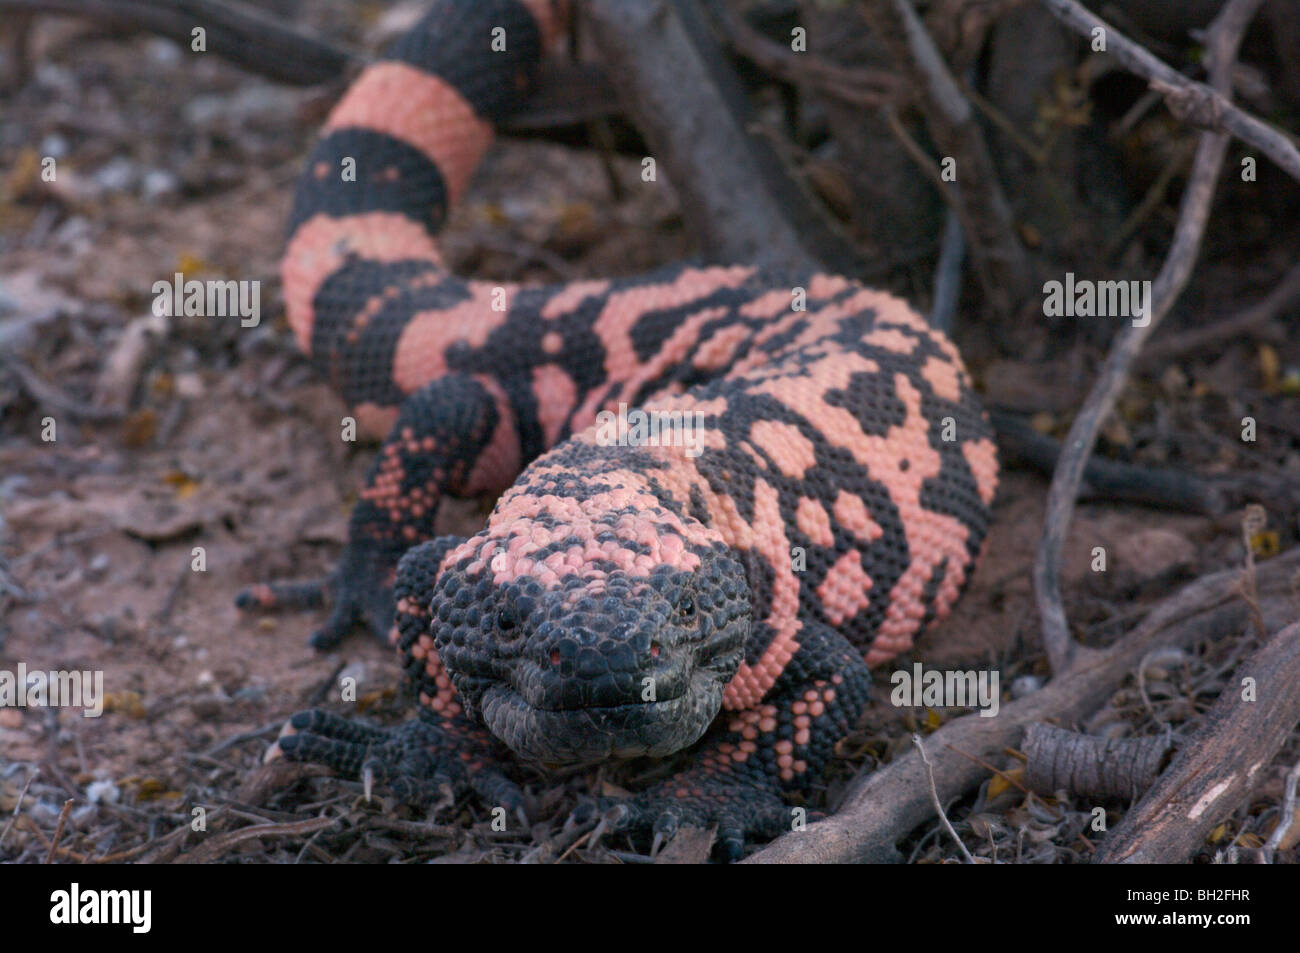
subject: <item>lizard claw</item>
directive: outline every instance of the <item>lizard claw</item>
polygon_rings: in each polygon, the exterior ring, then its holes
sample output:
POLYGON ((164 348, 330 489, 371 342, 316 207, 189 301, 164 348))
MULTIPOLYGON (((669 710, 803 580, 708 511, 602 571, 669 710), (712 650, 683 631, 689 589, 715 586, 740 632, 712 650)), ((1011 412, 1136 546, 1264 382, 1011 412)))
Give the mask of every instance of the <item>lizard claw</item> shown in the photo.
POLYGON ((625 809, 619 816, 610 815, 613 829, 628 832, 649 831, 652 836, 650 855, 655 856, 684 827, 705 829, 716 826, 718 844, 727 860, 736 861, 743 857, 746 843, 769 839, 791 829, 791 810, 774 791, 731 778, 688 772, 689 776, 678 777, 618 803, 625 809))
POLYGON ((401 803, 437 811, 467 791, 474 790, 485 803, 503 807, 516 816, 525 808, 525 797, 520 787, 482 758, 464 757, 463 753, 474 753, 476 740, 466 736, 454 722, 439 724, 421 718, 390 728, 373 727, 317 708, 293 714, 264 758, 267 762, 281 757, 289 761, 317 763, 362 781, 364 797, 369 801, 376 791, 386 791, 401 803))

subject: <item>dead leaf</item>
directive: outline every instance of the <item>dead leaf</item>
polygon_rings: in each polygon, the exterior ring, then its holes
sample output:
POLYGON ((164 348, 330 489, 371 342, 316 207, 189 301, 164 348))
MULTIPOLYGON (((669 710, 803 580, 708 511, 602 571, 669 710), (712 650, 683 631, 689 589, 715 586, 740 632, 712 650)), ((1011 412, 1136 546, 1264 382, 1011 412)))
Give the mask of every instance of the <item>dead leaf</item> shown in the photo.
POLYGON ((1262 387, 1265 392, 1272 394, 1277 393, 1279 386, 1280 361, 1275 349, 1270 344, 1260 344, 1258 355, 1262 387))
POLYGON ((654 859, 654 864, 702 864, 708 861, 716 835, 716 826, 706 830, 698 828, 682 827, 654 859))
POLYGON ((105 712, 119 712, 136 719, 143 718, 147 713, 139 693, 132 691, 105 693, 103 704, 105 712))
POLYGON ((176 470, 166 473, 163 478, 164 482, 173 487, 178 499, 185 500, 194 494, 199 486, 199 481, 181 471, 176 470))
POLYGON ((987 797, 990 801, 1002 793, 1017 787, 1012 781, 1023 783, 1024 773, 1024 768, 1022 767, 995 775, 990 779, 987 790, 987 797))
POLYGON ((148 408, 144 408, 130 414, 122 422, 121 439, 124 446, 133 449, 139 449, 151 443, 157 431, 157 417, 153 410, 148 408))

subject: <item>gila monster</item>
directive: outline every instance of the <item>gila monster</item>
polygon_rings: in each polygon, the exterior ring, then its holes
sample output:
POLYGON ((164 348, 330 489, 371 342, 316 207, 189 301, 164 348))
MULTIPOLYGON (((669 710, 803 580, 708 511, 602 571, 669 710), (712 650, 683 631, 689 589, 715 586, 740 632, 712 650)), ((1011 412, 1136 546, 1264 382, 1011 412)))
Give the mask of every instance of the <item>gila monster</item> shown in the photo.
MULTIPOLYGON (((809 790, 865 704, 873 666, 893 658, 958 598, 983 544, 999 472, 993 434, 954 345, 898 298, 831 274, 777 275, 751 267, 670 267, 635 277, 541 286, 466 280, 448 272, 434 237, 492 138, 494 123, 521 102, 545 50, 565 27, 566 9, 548 0, 441 0, 361 74, 331 114, 297 188, 282 269, 287 317, 297 341, 372 433, 388 431, 351 518, 349 543, 329 586, 336 606, 314 643, 333 646, 358 620, 394 642, 419 699, 421 717, 392 729, 372 728, 317 709, 295 715, 267 756, 318 762, 381 784, 405 801, 428 803, 446 786, 518 811, 524 795, 503 769, 503 754, 546 768, 691 750, 689 765, 614 809, 617 826, 668 836, 681 824, 715 826, 726 854, 790 828, 788 797, 809 790), (467 539, 435 535, 434 518, 443 497, 501 494, 484 530, 467 539), (633 408, 664 424, 658 439, 611 440, 606 414, 633 408)), ((240 605, 320 602, 321 587, 281 584, 247 589, 240 605)))

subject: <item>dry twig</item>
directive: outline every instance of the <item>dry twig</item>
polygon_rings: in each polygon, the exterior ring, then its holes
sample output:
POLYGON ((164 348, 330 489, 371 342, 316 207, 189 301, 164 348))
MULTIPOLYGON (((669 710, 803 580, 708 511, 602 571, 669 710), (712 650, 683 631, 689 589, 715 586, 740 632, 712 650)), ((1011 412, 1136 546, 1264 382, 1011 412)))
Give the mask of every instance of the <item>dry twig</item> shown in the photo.
POLYGON ((923 743, 919 734, 913 734, 912 742, 925 766, 929 790, 934 808, 943 825, 960 850, 967 863, 975 863, 974 859, 956 832, 949 820, 944 810, 936 789, 933 766, 924 749, 923 743))
POLYGON ((31 784, 39 773, 39 769, 36 769, 31 772, 26 781, 17 798, 13 812, 3 831, 0 831, 0 845, 2 845, 20 814, 23 801, 31 784))
POLYGON ((1001 311, 1010 311, 1028 297, 1032 272, 1028 256, 1015 234, 1010 205, 1001 186, 975 114, 909 0, 867 0, 860 7, 863 15, 889 48, 894 59, 918 94, 929 132, 942 152, 956 161, 957 182, 944 184, 967 235, 971 254, 986 295, 1001 311))
POLYGON ((1300 623, 1292 623, 1275 636, 1239 668, 1236 683, 1230 682, 1204 720, 1198 733, 1181 748, 1154 786, 1106 837, 1092 861, 1099 863, 1184 863, 1204 842, 1206 836, 1267 774, 1260 769, 1273 758, 1300 721, 1300 693, 1294 690, 1300 682, 1300 623), (1244 698, 1242 685, 1247 678, 1254 680, 1254 698, 1244 698))
MULTIPOLYGON (((1060 566, 1066 534, 1087 460, 1092 452, 1100 425, 1115 405, 1140 349, 1187 285, 1200 245, 1228 142, 1227 134, 1207 131, 1201 135, 1170 251, 1152 286, 1145 323, 1126 326, 1117 336, 1097 381, 1071 427, 1049 491, 1046 519, 1034 569, 1035 594, 1042 619, 1043 642, 1053 673, 1063 673, 1079 648, 1071 637, 1060 590, 1060 566)), ((1207 43, 1212 81, 1226 96, 1230 91, 1230 73, 1242 35, 1263 0, 1231 0, 1211 25, 1207 43)), ((1043 0, 1055 9, 1070 0, 1043 0)))
POLYGON ((73 798, 66 799, 59 814, 54 834, 51 840, 48 852, 45 860, 45 864, 52 864, 58 843, 62 836, 66 823, 67 817, 73 803, 73 798))
POLYGON ((1234 315, 1218 320, 1207 326, 1183 332, 1166 340, 1153 342, 1142 354, 1139 364, 1168 359, 1227 341, 1255 331, 1300 299, 1300 262, 1290 268, 1279 282, 1263 299, 1234 315))
MULTIPOLYGON (((1069 27, 1086 36, 1099 29, 1104 31, 1107 51, 1129 70, 1145 78, 1165 96, 1172 112, 1193 125, 1226 132, 1259 149, 1294 178, 1300 181, 1300 153, 1291 137, 1235 106, 1229 101, 1230 87, 1226 82, 1212 81, 1212 87, 1188 79, 1083 7, 1077 0, 1040 0, 1054 15, 1069 27)), ((1244 20, 1232 44, 1234 48, 1260 3, 1253 1, 1244 7, 1234 4, 1225 6, 1210 29, 1209 54, 1214 59, 1215 33, 1224 41, 1236 27, 1226 25, 1232 20, 1244 20)), ((1221 61, 1215 65, 1226 73, 1230 63, 1221 61)))
POLYGON ((769 39, 734 12, 726 2, 710 4, 725 28, 727 42, 738 52, 769 73, 791 84, 807 86, 852 105, 877 108, 898 98, 900 92, 898 76, 889 71, 865 67, 848 67, 805 53, 796 53, 787 46, 769 39))
POLYGON ((1027 758, 1025 777, 1031 789, 1042 795, 1049 795, 1063 789, 1078 797, 1135 799, 1155 782, 1163 760, 1170 747, 1170 737, 1164 736, 1119 739, 1082 734, 1043 724, 1028 726, 1022 748, 1027 758))
MULTIPOLYGON (((929 738, 937 790, 942 801, 949 801, 983 781, 988 774, 975 759, 998 758, 1007 746, 1016 746, 1028 725, 1055 720, 1076 721, 1094 712, 1149 651, 1161 645, 1189 645, 1200 639, 1220 637, 1246 623, 1246 611, 1236 591, 1240 570, 1232 569, 1199 579, 1153 609, 1142 622, 1109 648, 1080 657, 1068 671, 1031 695, 1002 706, 998 718, 986 719, 975 713, 948 722, 929 738)), ((923 762, 913 751, 854 781, 835 815, 800 832, 786 834, 746 860, 754 863, 875 862, 899 860, 895 842, 934 815, 923 762)), ((1292 575, 1300 564, 1300 549, 1293 549, 1262 564, 1258 569, 1260 589, 1269 595, 1262 603, 1268 622, 1281 626, 1294 617, 1288 594, 1292 575)))

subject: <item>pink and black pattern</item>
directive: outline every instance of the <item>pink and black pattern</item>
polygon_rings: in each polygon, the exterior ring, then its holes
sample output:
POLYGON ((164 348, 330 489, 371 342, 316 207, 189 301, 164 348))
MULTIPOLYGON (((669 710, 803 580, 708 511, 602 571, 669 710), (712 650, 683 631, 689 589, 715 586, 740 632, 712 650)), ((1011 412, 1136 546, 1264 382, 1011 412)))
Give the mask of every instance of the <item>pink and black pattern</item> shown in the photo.
MULTIPOLYGON (((541 765, 583 764, 618 757, 667 755, 695 746, 691 768, 628 802, 623 822, 668 833, 679 823, 717 823, 729 854, 790 826, 785 793, 809 788, 866 701, 870 667, 894 657, 957 599, 981 550, 999 472, 992 434, 955 347, 904 303, 848 279, 826 275, 779 276, 750 267, 671 267, 634 278, 532 286, 462 280, 442 266, 434 235, 491 139, 491 124, 521 99, 549 42, 564 26, 563 6, 542 0, 441 0, 385 57, 365 71, 332 114, 299 186, 282 273, 290 323, 301 345, 349 401, 362 425, 388 433, 353 516, 350 543, 331 586, 336 609, 316 643, 333 644, 358 620, 394 640, 419 694, 423 719, 386 734, 317 712, 297 715, 273 752, 356 771, 369 759, 371 774, 419 801, 437 779, 517 808, 522 799, 499 765, 504 752, 541 765), (596 416, 624 404, 693 429, 694 453, 673 439, 627 446, 605 440, 596 416), (442 497, 502 493, 485 529, 469 539, 434 538, 433 520, 442 497), (491 51, 495 28, 504 28, 506 52, 491 51), (357 180, 339 174, 351 159, 357 180)), ((304 601, 301 587, 259 587, 245 602, 304 601)))

